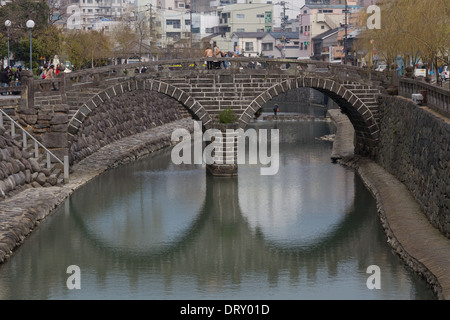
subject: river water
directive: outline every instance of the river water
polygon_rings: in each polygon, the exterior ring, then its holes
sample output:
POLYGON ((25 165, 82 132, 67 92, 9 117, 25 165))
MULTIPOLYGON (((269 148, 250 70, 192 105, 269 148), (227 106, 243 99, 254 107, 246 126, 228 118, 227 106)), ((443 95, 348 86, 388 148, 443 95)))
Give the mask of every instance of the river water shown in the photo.
POLYGON ((273 123, 259 120, 251 126, 256 129, 278 128, 280 133, 280 168, 275 176, 262 176, 258 165, 240 165, 238 178, 214 178, 207 176, 203 165, 173 165, 169 150, 162 150, 140 160, 105 173, 78 190, 35 231, 6 263, 0 266, 0 299, 250 299, 289 300, 316 299, 436 299, 425 282, 407 268, 388 246, 377 214, 375 201, 353 170, 330 162, 332 142, 317 139, 335 131, 332 123, 307 121, 273 123), (372 274, 367 272, 371 265, 379 266, 378 277, 370 283, 380 282, 380 289, 369 289, 367 283, 372 274), (67 267, 78 266, 80 277, 69 283, 80 283, 80 289, 68 289, 68 280, 72 273, 67 267))

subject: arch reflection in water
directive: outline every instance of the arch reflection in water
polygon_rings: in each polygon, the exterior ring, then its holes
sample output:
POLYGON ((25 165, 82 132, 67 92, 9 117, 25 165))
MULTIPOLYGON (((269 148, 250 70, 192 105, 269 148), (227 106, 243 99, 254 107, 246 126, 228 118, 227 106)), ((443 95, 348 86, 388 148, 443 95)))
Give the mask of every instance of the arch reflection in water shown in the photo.
POLYGON ((331 143, 315 140, 332 129, 325 123, 298 123, 280 125, 280 177, 260 176, 258 167, 240 166, 239 177, 219 179, 206 176, 203 167, 170 165, 170 150, 162 151, 135 163, 108 172, 77 191, 63 207, 38 228, 7 264, 0 267, 0 298, 7 299, 237 299, 433 299, 431 291, 394 256, 387 245, 376 214, 375 201, 352 172, 330 162, 331 143), (365 284, 367 279, 366 268, 373 264, 380 266, 382 273, 382 290, 368 290, 365 284), (67 279, 66 268, 73 263, 81 268, 81 290, 68 290, 65 285, 67 279))

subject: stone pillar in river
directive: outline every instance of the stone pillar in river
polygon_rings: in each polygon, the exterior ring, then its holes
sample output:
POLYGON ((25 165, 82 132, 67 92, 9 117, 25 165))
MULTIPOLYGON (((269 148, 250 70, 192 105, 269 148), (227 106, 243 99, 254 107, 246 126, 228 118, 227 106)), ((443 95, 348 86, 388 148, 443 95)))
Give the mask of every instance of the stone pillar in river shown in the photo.
POLYGON ((206 167, 207 173, 213 176, 229 177, 233 176, 237 176, 238 172, 237 153, 237 134, 235 130, 239 128, 238 124, 231 124, 216 123, 213 126, 217 133, 212 138, 206 148, 212 148, 211 157, 212 163, 207 163, 206 167))

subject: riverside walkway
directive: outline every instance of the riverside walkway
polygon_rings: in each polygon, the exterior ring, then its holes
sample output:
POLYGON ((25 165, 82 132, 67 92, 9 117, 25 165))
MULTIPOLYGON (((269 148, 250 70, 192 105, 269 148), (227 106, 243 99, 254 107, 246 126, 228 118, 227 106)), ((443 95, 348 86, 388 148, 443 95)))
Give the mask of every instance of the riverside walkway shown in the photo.
POLYGON ((328 114, 334 122, 337 128, 336 136, 333 146, 332 157, 343 165, 353 167, 376 199, 378 212, 382 224, 389 244, 408 266, 412 268, 415 272, 424 277, 433 288, 439 299, 450 300, 450 240, 432 226, 405 185, 372 160, 365 158, 353 157, 353 140, 354 132, 351 122, 338 110, 329 110, 328 114))

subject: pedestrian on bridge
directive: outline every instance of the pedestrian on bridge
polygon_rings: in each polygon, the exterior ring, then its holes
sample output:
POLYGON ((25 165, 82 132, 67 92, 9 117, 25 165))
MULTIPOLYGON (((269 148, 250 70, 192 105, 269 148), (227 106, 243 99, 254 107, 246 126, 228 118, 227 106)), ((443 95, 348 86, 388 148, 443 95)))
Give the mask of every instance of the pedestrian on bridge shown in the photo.
MULTIPOLYGON (((213 56, 216 58, 221 58, 222 56, 222 52, 219 48, 217 44, 214 42, 213 52, 213 56)), ((214 63, 214 68, 217 69, 221 69, 221 61, 217 60, 215 60, 214 63)))
MULTIPOLYGON (((213 53, 212 49, 208 46, 205 51, 204 56, 204 57, 209 58, 213 57, 213 53)), ((207 61, 207 69, 210 70, 213 68, 213 61, 207 61)))
MULTIPOLYGON (((3 65, 1 68, 0 74, 0 78, 1 86, 4 87, 8 87, 11 80, 11 79, 8 72, 9 67, 3 68, 3 65)), ((4 95, 8 94, 5 92, 0 93, 3 95, 4 95)))

